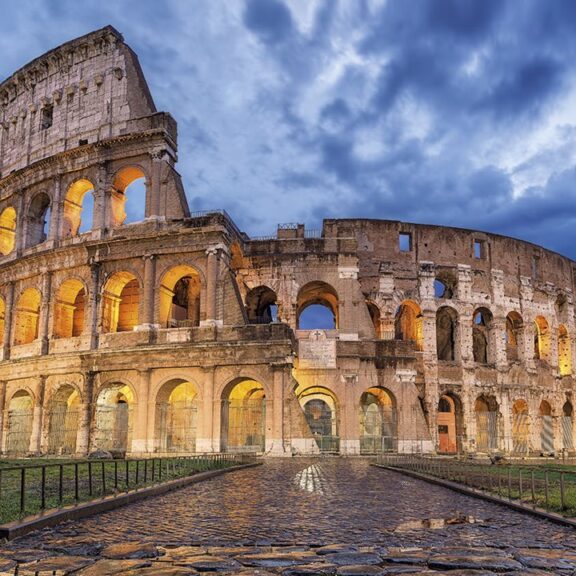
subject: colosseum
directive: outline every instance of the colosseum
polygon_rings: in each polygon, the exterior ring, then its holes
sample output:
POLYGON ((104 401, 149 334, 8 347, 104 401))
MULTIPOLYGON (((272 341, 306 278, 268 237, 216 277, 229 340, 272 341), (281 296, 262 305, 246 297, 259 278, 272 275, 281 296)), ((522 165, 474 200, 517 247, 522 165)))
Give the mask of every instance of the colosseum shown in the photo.
POLYGON ((4 455, 84 455, 100 449, 118 456, 251 450, 265 455, 333 454, 375 454, 381 451, 537 455, 566 454, 573 451, 574 261, 533 244, 479 231, 383 220, 324 220, 321 232, 299 225, 279 225, 275 236, 252 239, 238 228, 224 210, 191 214, 177 170, 177 124, 167 112, 157 112, 137 59, 115 28, 107 27, 67 43, 34 60, 0 84, 0 364, 1 450, 4 455), (126 200, 135 196, 146 213, 136 222, 127 219, 126 200), (314 326, 313 308, 323 310, 327 319, 314 326))

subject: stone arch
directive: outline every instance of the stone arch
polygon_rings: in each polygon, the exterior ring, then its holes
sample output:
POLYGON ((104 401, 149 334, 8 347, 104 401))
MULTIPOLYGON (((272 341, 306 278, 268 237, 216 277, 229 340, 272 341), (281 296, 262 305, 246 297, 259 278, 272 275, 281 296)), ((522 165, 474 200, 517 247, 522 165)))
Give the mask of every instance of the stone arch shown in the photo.
POLYGON ((530 450, 530 420, 528 404, 525 399, 516 399, 512 406, 512 452, 516 454, 528 454, 530 450))
POLYGON ((422 312, 420 306, 412 300, 406 300, 401 303, 397 309, 395 317, 395 339, 413 342, 417 350, 422 350, 423 336, 423 329, 422 312))
POLYGON ((564 404, 562 410, 562 433, 563 449, 567 451, 574 451, 573 426, 573 416, 574 412, 572 403, 568 400, 564 404))
POLYGON ((5 447, 5 452, 10 455, 21 455, 29 453, 32 430, 33 419, 34 397, 28 390, 20 388, 14 392, 7 404, 6 442, 5 447))
POLYGON ((13 251, 15 246, 16 230, 17 217, 15 209, 13 207, 9 206, 0 213, 0 255, 8 255, 13 251))
POLYGON ((135 399, 132 387, 125 383, 110 381, 100 386, 96 399, 95 408, 93 448, 97 450, 105 450, 122 457, 130 450, 133 422, 133 407, 135 399))
POLYGON ((299 392, 298 399, 305 416, 307 423, 321 453, 338 453, 340 449, 339 424, 339 405, 338 400, 334 392, 322 386, 310 386, 299 392))
POLYGON ((508 362, 513 362, 521 360, 523 356, 524 346, 524 326, 522 317, 517 311, 510 311, 506 317, 506 350, 508 362))
POLYGON ((488 452, 498 449, 499 429, 499 424, 498 420, 499 416, 499 408, 496 399, 492 396, 481 395, 476 399, 474 408, 475 412, 476 428, 476 449, 480 452, 488 452))
POLYGON ((62 237, 66 238, 75 236, 83 231, 87 231, 93 227, 94 195, 94 184, 88 179, 82 178, 75 181, 68 187, 64 200, 62 230, 62 237), (88 227, 86 221, 90 220, 89 216, 92 216, 91 225, 88 227), (87 214, 90 210, 90 204, 92 208, 92 215, 87 214))
POLYGON ((38 192, 31 200, 28 207, 26 221, 26 228, 25 247, 31 247, 40 244, 47 240, 49 231, 50 217, 52 202, 50 196, 44 192, 38 192))
POLYGON ((84 332, 87 307, 87 291, 83 281, 77 278, 69 278, 63 281, 56 292, 56 298, 54 304, 53 338, 63 338, 78 337, 84 332))
POLYGON ((386 388, 380 387, 372 387, 364 391, 360 399, 360 454, 368 454, 397 451, 397 403, 394 394, 386 388))
POLYGON ((459 361, 459 340, 458 336, 459 328, 458 313, 454 308, 447 306, 441 306, 436 313, 436 328, 437 356, 439 361, 459 361))
POLYGON ((373 301, 367 300, 366 303, 368 310, 374 329, 374 334, 376 339, 383 339, 383 332, 382 319, 380 309, 373 301))
MULTIPOLYGON (((136 185, 141 188, 144 188, 144 197, 140 203, 142 205, 146 205, 146 189, 149 180, 145 171, 140 165, 129 165, 121 168, 114 174, 111 196, 110 209, 111 213, 110 218, 112 227, 119 226, 130 221, 143 220, 144 214, 133 215, 127 214, 127 205, 128 196, 131 192, 130 188, 136 185)), ((142 190, 137 191, 142 193, 142 190)))
POLYGON ((549 362, 550 356, 550 336, 549 325, 546 319, 542 316, 536 316, 534 323, 534 359, 549 362))
POLYGON ((265 448, 266 414, 266 396, 263 384, 256 380, 244 377, 238 377, 227 384, 222 391, 221 400, 221 451, 242 451, 263 452, 265 448))
POLYGON ((39 320, 41 304, 41 293, 35 288, 28 288, 21 293, 16 305, 16 309, 13 341, 15 345, 28 344, 37 339, 39 334, 39 320))
POLYGON ((473 314, 472 328, 473 334, 473 357, 475 362, 482 364, 494 363, 493 328, 493 316, 490 310, 485 307, 480 307, 475 310, 473 314))
POLYGON ((437 409, 437 415, 436 419, 438 436, 438 452, 445 454, 454 454, 459 452, 461 448, 461 442, 463 423, 463 412, 461 399, 456 395, 451 392, 447 392, 440 396, 437 409))
POLYGON ((565 325, 560 325, 558 329, 558 367, 561 376, 570 376, 572 371, 571 362, 571 340, 567 329, 565 325))
POLYGON ((436 275, 434 282, 434 295, 436 298, 447 299, 452 299, 456 293, 457 285, 457 277, 452 271, 446 270, 440 270, 436 275))
POLYGON ((66 383, 59 386, 52 395, 47 405, 48 428, 47 443, 47 453, 55 455, 74 454, 76 451, 76 442, 79 422, 81 398, 79 391, 75 386, 66 383))
POLYGON ((278 308, 276 292, 267 286, 262 285, 251 289, 246 295, 245 304, 249 324, 267 324, 278 320, 278 308))
POLYGON ((178 378, 170 378, 161 384, 156 395, 155 407, 155 451, 163 453, 194 453, 196 449, 196 440, 197 434, 199 393, 196 384, 186 379, 178 378))
POLYGON ((200 325, 201 315, 201 294, 202 286, 200 273, 190 265, 177 265, 165 271, 160 285, 159 298, 159 318, 161 327, 196 326, 200 325))
POLYGON ((540 441, 540 445, 541 451, 545 454, 554 454, 554 430, 552 406, 548 401, 542 400, 539 407, 540 441))
POLYGON ((102 328, 102 332, 113 332, 132 331, 139 323, 140 291, 140 283, 136 276, 132 273, 127 271, 119 271, 109 276, 103 288, 102 295, 101 324, 102 328))
MULTIPOLYGON (((330 311, 332 316, 333 324, 329 327, 337 329, 339 326, 339 299, 336 290, 328 283, 321 281, 313 281, 306 284, 299 290, 297 298, 297 327, 301 330, 301 316, 304 311, 312 306, 321 306, 330 311)), ((309 326, 304 329, 327 328, 324 326, 309 326)))

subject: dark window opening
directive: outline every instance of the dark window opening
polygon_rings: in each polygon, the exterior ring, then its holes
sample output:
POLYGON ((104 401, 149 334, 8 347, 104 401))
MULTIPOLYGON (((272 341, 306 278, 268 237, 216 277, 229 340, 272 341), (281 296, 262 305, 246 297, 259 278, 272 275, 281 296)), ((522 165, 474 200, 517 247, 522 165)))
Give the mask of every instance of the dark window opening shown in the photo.
POLYGON ((47 129, 51 127, 53 123, 53 106, 45 106, 42 110, 41 125, 41 129, 47 129))
POLYGON ((485 257, 485 245, 484 241, 478 240, 474 240, 474 258, 477 259, 484 259, 485 257))

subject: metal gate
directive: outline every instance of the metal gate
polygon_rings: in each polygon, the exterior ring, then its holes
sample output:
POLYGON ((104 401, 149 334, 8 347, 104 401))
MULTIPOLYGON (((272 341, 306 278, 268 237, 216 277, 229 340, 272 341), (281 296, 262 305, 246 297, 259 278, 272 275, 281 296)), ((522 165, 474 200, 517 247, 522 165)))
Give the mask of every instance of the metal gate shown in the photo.
POLYGON ((571 416, 563 416, 561 422, 563 443, 563 447, 567 450, 573 450, 574 446, 573 439, 573 422, 571 416))
POLYGON ((307 402, 304 407, 305 416, 309 427, 320 451, 327 453, 339 453, 339 437, 337 433, 337 423, 335 414, 324 400, 318 399, 312 399, 307 402))
POLYGON ((159 452, 170 452, 193 453, 196 449, 197 419, 197 405, 192 401, 183 401, 157 405, 157 423, 159 447, 159 452))
POLYGON ((529 415, 525 413, 520 413, 516 414, 513 414, 512 429, 512 444, 513 442, 512 451, 516 454, 528 454, 530 450, 530 424, 529 415))
POLYGON ((546 453, 554 452, 554 438, 553 421, 553 417, 549 415, 541 415, 541 450, 546 453))
POLYGON ((224 400, 222 406, 222 442, 224 450, 235 452, 256 452, 265 450, 265 398, 249 400, 224 400))
POLYGON ((376 403, 372 403, 367 406, 362 407, 360 417, 361 430, 360 443, 360 450, 361 454, 370 454, 386 452, 392 452, 397 450, 396 417, 395 410, 391 407, 380 407, 376 403))
POLYGON ((494 411, 476 411, 476 442, 478 451, 485 451, 496 450, 498 447, 498 419, 499 413, 494 411))
POLYGON ((56 404, 53 408, 49 416, 49 425, 48 450, 50 454, 74 454, 76 451, 76 442, 78 427, 79 412, 77 408, 70 408, 65 404, 56 404))
POLYGON ((8 413, 8 430, 6 446, 6 452, 10 454, 26 454, 29 450, 32 430, 33 416, 33 410, 10 410, 8 413))
POLYGON ((129 440, 131 437, 131 409, 128 403, 121 402, 111 405, 98 405, 96 409, 96 435, 95 444, 98 449, 105 450, 115 453, 124 453, 128 452, 129 440))

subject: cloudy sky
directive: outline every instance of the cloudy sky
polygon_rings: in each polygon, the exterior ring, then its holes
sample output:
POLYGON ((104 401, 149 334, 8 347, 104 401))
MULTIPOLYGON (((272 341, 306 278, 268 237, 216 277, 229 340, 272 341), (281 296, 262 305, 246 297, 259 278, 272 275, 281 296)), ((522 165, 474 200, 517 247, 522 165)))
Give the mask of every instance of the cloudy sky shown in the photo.
POLYGON ((319 227, 323 217, 370 217, 478 228, 531 240, 576 258, 576 0, 85 0, 0 0, 0 77, 4 78, 33 58, 63 42, 110 23, 116 27, 138 54, 159 110, 170 111, 179 122, 181 171, 192 210, 226 208, 239 225, 252 236, 274 233, 277 222, 305 222, 308 227, 319 227))

